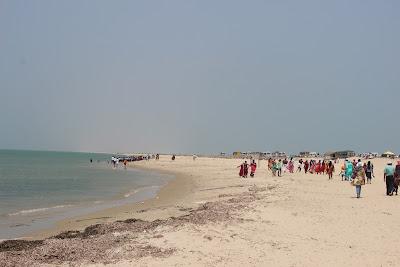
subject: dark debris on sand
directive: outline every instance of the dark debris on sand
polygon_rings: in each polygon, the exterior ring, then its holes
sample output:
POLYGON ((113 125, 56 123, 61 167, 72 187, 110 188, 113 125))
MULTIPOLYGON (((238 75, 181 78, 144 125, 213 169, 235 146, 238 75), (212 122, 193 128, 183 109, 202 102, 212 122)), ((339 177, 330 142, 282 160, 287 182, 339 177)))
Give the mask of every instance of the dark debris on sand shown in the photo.
POLYGON ((171 217, 164 220, 146 221, 138 219, 131 219, 109 223, 92 225, 81 231, 67 231, 47 239, 34 241, 18 240, 10 240, 0 243, 0 266, 36 266, 42 264, 60 264, 79 265, 87 263, 111 263, 126 259, 132 259, 150 256, 157 257, 166 257, 174 253, 175 249, 171 248, 164 249, 152 246, 138 239, 140 234, 149 234, 153 237, 162 238, 159 232, 155 233, 156 228, 167 227, 175 229, 187 224, 201 225, 230 220, 234 220, 238 223, 242 222, 236 215, 253 201, 265 197, 258 194, 268 190, 264 187, 251 186, 247 192, 237 194, 228 199, 205 203, 196 209, 190 209, 187 214, 177 217, 171 217))

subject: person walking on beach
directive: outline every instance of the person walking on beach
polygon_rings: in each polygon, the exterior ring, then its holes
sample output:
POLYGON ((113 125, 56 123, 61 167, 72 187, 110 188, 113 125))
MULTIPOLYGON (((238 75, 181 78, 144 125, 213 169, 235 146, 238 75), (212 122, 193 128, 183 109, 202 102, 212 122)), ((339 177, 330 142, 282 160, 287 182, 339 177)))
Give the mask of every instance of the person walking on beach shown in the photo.
POLYGON ((272 175, 275 176, 276 176, 276 174, 278 170, 278 164, 276 160, 272 160, 272 170, 271 168, 272 172, 272 175))
POLYGON ((307 174, 309 167, 309 163, 307 159, 304 164, 304 168, 305 174, 307 174))
POLYGON ((356 194, 357 198, 360 198, 361 192, 361 186, 364 185, 365 185, 365 173, 362 165, 357 165, 354 170, 354 177, 351 182, 352 185, 356 187, 356 194))
POLYGON ((254 177, 256 171, 257 165, 254 159, 250 165, 250 176, 253 177, 254 177))
POLYGON ((397 196, 398 192, 398 187, 400 183, 400 161, 398 161, 396 167, 395 166, 394 181, 394 193, 395 191, 397 196))
POLYGON ((321 169, 320 170, 321 174, 325 174, 327 168, 327 164, 326 164, 325 160, 323 160, 321 165, 321 169))
POLYGON ((371 182, 373 174, 373 166, 371 162, 369 161, 368 160, 365 170, 367 181, 367 183, 371 184, 371 182))
POLYGON ((389 162, 386 166, 384 170, 384 180, 386 183, 386 194, 387 196, 391 196, 393 195, 394 179, 395 168, 393 166, 391 162, 389 162))
POLYGON ((246 160, 244 163, 243 163, 239 166, 237 167, 240 168, 239 175, 239 176, 243 178, 247 178, 248 172, 248 165, 246 160))
POLYGON ((280 158, 277 164, 277 171, 278 177, 281 177, 282 175, 282 168, 283 166, 282 161, 280 158))
POLYGON ((329 180, 333 178, 334 168, 334 163, 333 165, 332 161, 329 161, 328 165, 327 166, 327 170, 328 178, 329 180))
POLYGON ((346 159, 346 164, 345 177, 346 181, 350 181, 352 180, 353 170, 353 165, 350 161, 346 159))
POLYGON ((124 169, 127 169, 127 162, 126 158, 123 162, 124 166, 124 169))
POLYGON ((297 172, 301 172, 302 170, 303 161, 304 160, 300 159, 298 165, 296 173, 297 172))
POLYGON ((239 177, 244 177, 244 163, 243 163, 236 168, 240 168, 239 173, 239 177))
POLYGON ((249 166, 246 160, 244 163, 244 178, 247 178, 248 176, 248 172, 249 166))
POLYGON ((346 180, 345 179, 345 175, 346 165, 346 160, 341 167, 341 171, 339 175, 341 175, 342 181, 346 180))
POLYGON ((269 158, 268 161, 267 165, 268 169, 268 170, 272 171, 273 166, 273 162, 272 158, 269 158))

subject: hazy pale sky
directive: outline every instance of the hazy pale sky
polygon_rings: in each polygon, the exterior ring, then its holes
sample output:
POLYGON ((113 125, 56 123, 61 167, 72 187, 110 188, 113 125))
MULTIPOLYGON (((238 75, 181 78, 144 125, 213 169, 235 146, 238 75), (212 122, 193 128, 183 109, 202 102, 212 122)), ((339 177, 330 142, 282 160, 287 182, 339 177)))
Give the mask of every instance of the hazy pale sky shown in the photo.
POLYGON ((267 151, 280 150, 288 152, 351 149, 361 152, 391 150, 400 152, 400 124, 398 119, 400 102, 400 1, 354 1, 313 1, 232 1, 98 1, 32 1, 2 0, 0 4, 0 148, 93 151, 133 151, 202 153, 242 151, 267 151))

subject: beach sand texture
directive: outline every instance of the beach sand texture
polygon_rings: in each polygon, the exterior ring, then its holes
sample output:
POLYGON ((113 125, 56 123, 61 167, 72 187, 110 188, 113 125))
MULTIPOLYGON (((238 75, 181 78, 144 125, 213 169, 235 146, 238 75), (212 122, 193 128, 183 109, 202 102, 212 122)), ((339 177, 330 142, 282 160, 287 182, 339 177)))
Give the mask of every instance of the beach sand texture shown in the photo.
POLYGON ((111 209, 62 222, 55 228, 38 236, 45 237, 67 230, 80 229, 90 225, 85 231, 64 233, 55 238, 18 245, 10 243, 8 248, 3 246, 0 250, 0 266, 78 265, 102 266, 106 264, 118 266, 351 266, 398 266, 396 249, 399 245, 400 216, 398 211, 400 196, 386 197, 383 179, 383 168, 389 159, 373 159, 376 178, 372 179, 372 184, 363 186, 360 200, 355 198, 355 189, 347 182, 342 182, 339 176, 340 168, 337 164, 334 179, 329 181, 327 175, 295 174, 285 173, 283 177, 273 177, 267 170, 267 161, 260 161, 255 178, 239 179, 237 167, 242 160, 229 159, 199 158, 193 162, 192 157, 179 157, 173 162, 169 156, 162 156, 159 161, 145 161, 132 163, 133 167, 177 174, 177 178, 161 190, 157 198, 141 203, 111 209))

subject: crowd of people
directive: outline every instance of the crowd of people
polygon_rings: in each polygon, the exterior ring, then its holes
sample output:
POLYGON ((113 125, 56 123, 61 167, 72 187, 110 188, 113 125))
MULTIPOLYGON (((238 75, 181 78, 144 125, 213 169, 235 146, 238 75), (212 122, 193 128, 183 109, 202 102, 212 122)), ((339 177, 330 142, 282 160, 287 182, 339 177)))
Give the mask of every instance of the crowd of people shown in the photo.
MULTIPOLYGON (((374 175, 374 166, 371 161, 362 163, 361 159, 351 161, 346 158, 339 174, 343 181, 349 181, 355 188, 357 198, 361 198, 361 189, 364 184, 371 184, 374 175)), ((335 172, 335 165, 339 160, 306 160, 300 159, 297 164, 297 168, 296 172, 302 172, 303 170, 307 174, 327 175, 329 180, 333 179, 333 175, 335 172)), ((400 160, 395 167, 390 161, 384 169, 384 180, 386 184, 386 195, 391 196, 394 194, 398 195, 398 189, 400 182, 400 160)), ((267 167, 273 176, 281 177, 284 172, 294 173, 295 165, 293 158, 287 159, 275 159, 269 158, 267 162, 267 167)), ((254 177, 256 172, 257 166, 254 159, 249 165, 245 160, 239 167, 239 177, 248 178, 248 173, 250 168, 250 177, 254 177)))

